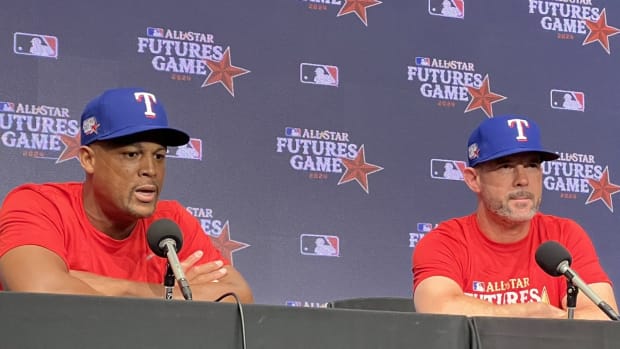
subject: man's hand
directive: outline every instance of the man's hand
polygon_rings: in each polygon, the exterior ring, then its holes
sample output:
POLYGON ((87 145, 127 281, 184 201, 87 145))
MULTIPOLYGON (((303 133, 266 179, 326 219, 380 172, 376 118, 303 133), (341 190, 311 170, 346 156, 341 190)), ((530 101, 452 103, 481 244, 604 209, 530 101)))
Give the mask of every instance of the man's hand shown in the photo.
MULTIPOLYGON (((253 296, 249 286, 239 272, 231 265, 224 266, 223 261, 219 260, 213 261, 198 265, 196 263, 203 257, 203 251, 198 250, 191 254, 188 258, 181 262, 182 267, 192 290, 193 300, 204 300, 213 301, 225 294, 231 292, 235 293, 239 298, 241 302, 248 303, 253 303, 253 296)), ((175 287, 175 299, 182 299, 179 289, 175 287)), ((235 302, 234 298, 230 297, 226 297, 222 301, 231 302, 235 302)))
POLYGON ((217 282, 227 274, 227 269, 223 267, 224 263, 220 260, 208 262, 200 265, 194 265, 202 258, 203 252, 201 251, 196 251, 185 260, 181 262, 181 265, 190 285, 197 283, 217 282))

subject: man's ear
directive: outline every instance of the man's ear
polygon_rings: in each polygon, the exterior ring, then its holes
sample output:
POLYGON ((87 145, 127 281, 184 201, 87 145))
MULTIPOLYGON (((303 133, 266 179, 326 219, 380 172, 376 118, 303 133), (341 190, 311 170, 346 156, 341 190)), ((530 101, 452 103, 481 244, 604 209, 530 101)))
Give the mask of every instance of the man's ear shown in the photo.
POLYGON ((468 187, 475 193, 480 193, 480 177, 478 171, 474 168, 470 167, 466 167, 463 171, 463 174, 464 180, 468 187))
POLYGON ((95 153, 92 147, 86 146, 81 146, 79 150, 78 158, 80 162, 81 166, 87 174, 93 174, 94 170, 95 162, 95 153))

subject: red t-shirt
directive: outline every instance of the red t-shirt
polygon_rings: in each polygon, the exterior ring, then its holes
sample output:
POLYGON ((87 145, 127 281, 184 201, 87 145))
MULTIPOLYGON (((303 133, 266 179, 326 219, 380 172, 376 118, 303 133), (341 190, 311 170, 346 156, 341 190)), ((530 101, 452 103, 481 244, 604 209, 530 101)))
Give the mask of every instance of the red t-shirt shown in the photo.
POLYGON ((540 244, 549 240, 554 240, 565 246, 572 256, 571 268, 587 283, 604 282, 612 284, 601 266, 592 243, 583 229, 573 220, 538 213, 533 218, 528 236, 516 243, 502 244, 491 241, 480 231, 475 214, 446 221, 424 237, 414 249, 413 258, 414 290, 425 279, 432 276, 445 276, 459 284, 465 294, 497 304, 507 304, 533 302, 545 302, 560 308, 562 299, 566 296, 567 280, 563 277, 554 277, 549 275, 538 266, 535 260, 535 253, 540 244))
POLYGON ((167 218, 177 223, 183 235, 183 244, 178 256, 181 262, 198 249, 205 253, 198 265, 215 260, 222 260, 227 263, 202 229, 198 221, 176 201, 159 201, 153 216, 139 220, 130 236, 122 240, 115 240, 94 228, 87 218, 83 208, 81 183, 49 183, 47 184, 26 184, 18 187, 8 194, 0 211, 0 257, 13 248, 24 245, 37 245, 48 249, 60 256, 70 270, 85 271, 105 276, 143 282, 162 283, 168 259, 156 256, 149 248, 146 236, 146 231, 152 222, 161 218, 167 218))

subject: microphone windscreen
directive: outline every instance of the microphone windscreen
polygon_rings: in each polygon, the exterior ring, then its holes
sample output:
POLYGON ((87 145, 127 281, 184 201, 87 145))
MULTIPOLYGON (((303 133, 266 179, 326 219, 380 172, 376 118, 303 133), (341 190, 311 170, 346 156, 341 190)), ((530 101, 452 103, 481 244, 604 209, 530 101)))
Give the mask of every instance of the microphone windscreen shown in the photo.
POLYGON ((151 224, 147 231, 147 238, 150 249, 157 255, 161 257, 166 257, 166 251, 159 246, 160 242, 168 238, 173 239, 176 244, 176 248, 177 252, 181 250, 183 239, 181 231, 178 225, 170 219, 163 218, 155 221, 151 224))
POLYGON ((550 240, 545 242, 539 246, 535 254, 535 258, 538 265, 547 273, 553 276, 560 276, 563 274, 558 271, 558 267, 562 261, 567 261, 569 265, 572 263, 572 258, 568 250, 558 242, 550 240))

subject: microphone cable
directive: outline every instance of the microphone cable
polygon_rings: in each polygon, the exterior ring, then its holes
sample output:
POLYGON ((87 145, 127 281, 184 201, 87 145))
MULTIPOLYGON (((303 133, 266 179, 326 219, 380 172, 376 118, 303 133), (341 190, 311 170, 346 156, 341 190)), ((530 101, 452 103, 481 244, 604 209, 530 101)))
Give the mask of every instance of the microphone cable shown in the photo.
POLYGON ((219 302, 226 297, 230 296, 234 297, 237 307, 240 319, 241 338, 242 340, 242 349, 246 349, 246 340, 245 327, 245 323, 242 305, 240 300, 238 296, 233 292, 229 292, 224 294, 215 300, 215 302, 219 302))

